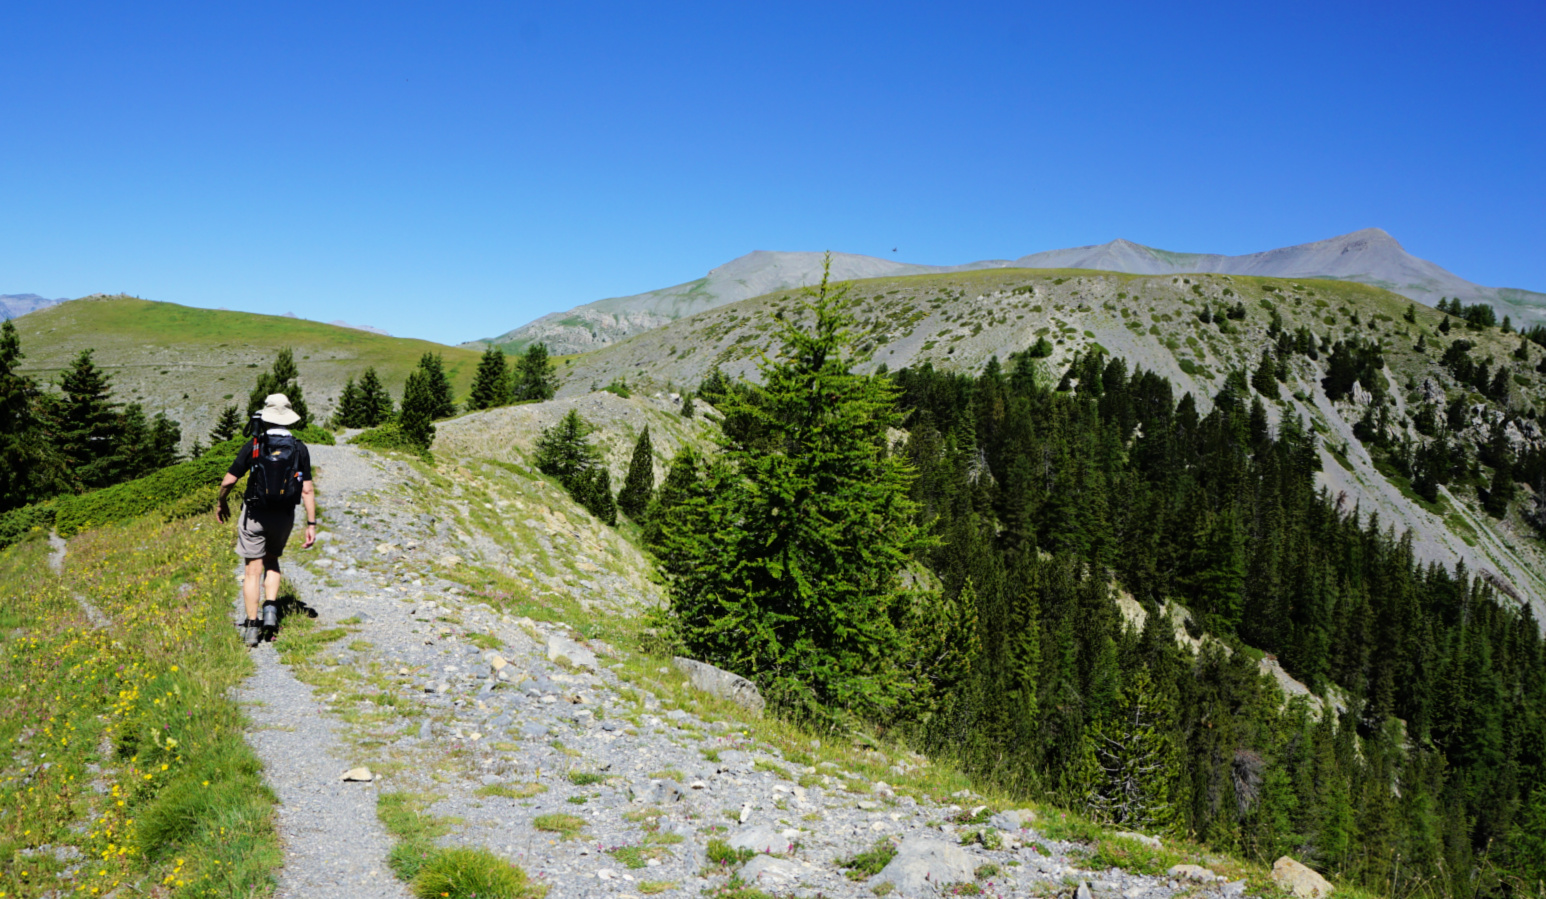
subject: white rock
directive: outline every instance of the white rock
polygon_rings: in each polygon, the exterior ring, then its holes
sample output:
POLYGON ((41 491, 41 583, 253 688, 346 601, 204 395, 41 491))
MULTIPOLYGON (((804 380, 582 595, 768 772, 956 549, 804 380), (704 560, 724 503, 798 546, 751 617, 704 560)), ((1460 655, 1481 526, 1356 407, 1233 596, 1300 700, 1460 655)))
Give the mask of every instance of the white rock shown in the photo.
POLYGON ((1019 809, 1017 810, 1009 810, 995 814, 989 821, 990 825, 1002 831, 1011 832, 1017 832, 1027 827, 1029 823, 1035 820, 1035 812, 1028 809, 1019 809))
POLYGON ((677 656, 673 661, 674 666, 687 676, 695 688, 730 701, 760 716, 765 707, 765 701, 755 685, 747 679, 709 664, 677 656))
POLYGON ((1112 835, 1119 838, 1134 840, 1152 848, 1161 848, 1161 842, 1158 838, 1133 832, 1117 832, 1112 835))
POLYGON ((1171 877, 1178 880, 1189 880, 1204 883, 1212 882, 1217 879, 1217 875, 1205 868, 1194 864, 1177 864, 1168 869, 1167 874, 1171 877))
POLYGON ((1318 873, 1288 856, 1282 856, 1274 864, 1272 878, 1278 885, 1301 899, 1321 899, 1332 894, 1333 886, 1318 873))
POLYGON ((558 634, 550 634, 547 639, 546 653, 548 660, 556 662, 562 659, 573 667, 597 670, 597 661, 595 655, 572 639, 558 634))
POLYGON ((370 782, 374 780, 374 776, 370 770, 366 767, 358 767, 349 770, 342 775, 341 780, 347 782, 370 782))
POLYGON ((793 886, 805 872, 797 862, 768 855, 760 855, 741 866, 739 876, 744 882, 777 887, 793 886))
POLYGON ((882 883, 891 883, 898 895, 905 897, 920 897, 937 895, 942 888, 949 884, 973 882, 976 865, 974 857, 959 845, 929 836, 915 835, 908 837, 899 845, 895 856, 870 883, 872 888, 882 883))
MULTIPOLYGON (((791 839, 763 824, 743 828, 730 836, 728 843, 732 849, 747 849, 760 854, 788 854, 792 848, 791 839)), ((751 808, 747 807, 742 811, 749 812, 751 808)))

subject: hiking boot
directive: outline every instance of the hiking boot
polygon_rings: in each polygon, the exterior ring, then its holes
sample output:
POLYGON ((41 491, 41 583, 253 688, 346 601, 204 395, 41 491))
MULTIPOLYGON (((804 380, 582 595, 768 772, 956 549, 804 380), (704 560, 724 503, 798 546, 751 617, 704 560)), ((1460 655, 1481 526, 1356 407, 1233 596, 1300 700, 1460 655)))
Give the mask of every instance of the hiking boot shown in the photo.
POLYGON ((250 648, 257 646, 261 637, 261 627, 258 621, 247 620, 243 622, 239 627, 239 633, 244 644, 250 648))
POLYGON ((263 628, 270 631, 278 630, 279 618, 277 605, 273 603, 265 603, 262 608, 262 616, 261 623, 263 628))

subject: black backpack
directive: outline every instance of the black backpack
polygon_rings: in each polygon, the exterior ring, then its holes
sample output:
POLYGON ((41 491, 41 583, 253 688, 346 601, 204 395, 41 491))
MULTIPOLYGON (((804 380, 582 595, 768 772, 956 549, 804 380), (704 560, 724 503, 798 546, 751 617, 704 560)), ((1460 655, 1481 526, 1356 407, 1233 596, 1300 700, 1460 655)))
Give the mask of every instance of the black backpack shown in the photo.
POLYGON ((302 473, 299 468, 300 444, 293 436, 267 433, 253 439, 250 451, 252 455, 244 501, 250 513, 291 510, 300 502, 302 490, 302 473))

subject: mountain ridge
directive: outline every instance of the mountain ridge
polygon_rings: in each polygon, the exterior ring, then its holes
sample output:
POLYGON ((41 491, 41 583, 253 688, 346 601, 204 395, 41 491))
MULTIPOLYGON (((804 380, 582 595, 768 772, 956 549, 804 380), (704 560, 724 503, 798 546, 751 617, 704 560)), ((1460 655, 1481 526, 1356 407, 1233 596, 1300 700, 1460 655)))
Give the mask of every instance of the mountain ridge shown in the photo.
MULTIPOLYGON (((832 253, 832 278, 844 281, 922 274, 944 274, 997 268, 1078 269, 1148 275, 1218 274, 1294 278, 1327 278, 1374 285, 1433 307, 1441 297, 1456 297, 1468 303, 1487 303, 1524 323, 1546 322, 1546 294, 1517 288, 1489 288, 1468 281, 1431 262, 1411 255, 1390 235, 1380 228, 1367 228, 1319 241, 1235 256, 1162 250, 1121 238, 1102 244, 1044 251, 1009 260, 990 259, 950 266, 922 265, 848 253, 832 253)), ((502 345, 510 352, 541 340, 556 354, 588 352, 703 311, 769 293, 811 285, 819 280, 824 253, 756 250, 716 267, 698 279, 640 294, 603 299, 547 315, 496 337, 470 342, 466 346, 502 345)))

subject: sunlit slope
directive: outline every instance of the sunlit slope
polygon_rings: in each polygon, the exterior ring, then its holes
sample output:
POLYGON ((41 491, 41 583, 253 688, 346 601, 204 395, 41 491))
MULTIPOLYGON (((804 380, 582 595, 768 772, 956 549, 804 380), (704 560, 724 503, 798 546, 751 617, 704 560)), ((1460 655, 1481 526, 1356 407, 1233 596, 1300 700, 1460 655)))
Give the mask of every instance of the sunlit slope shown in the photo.
POLYGON ((259 372, 271 365, 279 348, 293 347, 308 405, 315 418, 331 413, 347 377, 356 377, 373 365, 396 400, 400 398, 404 379, 425 352, 440 353, 459 397, 469 390, 479 353, 414 339, 399 338, 288 317, 196 308, 124 297, 85 298, 35 312, 15 321, 25 355, 22 369, 46 382, 55 379, 83 348, 94 348, 96 361, 112 374, 118 400, 144 403, 149 414, 161 410, 182 423, 186 441, 206 435, 221 407, 232 402, 243 406, 259 372))
MULTIPOLYGON (((928 363, 938 368, 976 372, 994 355, 1004 361, 1045 337, 1052 346, 1047 370, 1057 376, 1077 354, 1097 347, 1170 379, 1179 393, 1190 390, 1205 410, 1231 370, 1253 371, 1272 340, 1268 333, 1274 312, 1288 331, 1306 326, 1324 341, 1358 336, 1384 345, 1385 375, 1398 418, 1409 420, 1423 396, 1424 382, 1445 401, 1473 394, 1444 372, 1438 359, 1451 340, 1463 337, 1474 345, 1471 356, 1513 369, 1511 402, 1516 409, 1546 409, 1546 382, 1535 370, 1544 351, 1531 347, 1527 361, 1513 358, 1521 338, 1496 329, 1468 330, 1457 319, 1450 335, 1437 331, 1444 314, 1377 287, 1343 281, 1216 275, 1141 276, 1083 270, 996 269, 849 281, 855 332, 870 355, 864 366, 894 369, 928 363), (1202 321, 1204 310, 1224 316, 1222 323, 1202 321), (1422 334, 1427 352, 1413 348, 1422 334), (1416 321, 1403 320, 1410 307, 1416 321)), ((1533 531, 1513 514, 1499 522, 1481 513, 1475 489, 1454 487, 1433 507, 1417 502, 1403 480, 1382 474, 1351 430, 1364 408, 1350 401, 1332 403, 1321 386, 1327 356, 1314 361, 1300 355, 1290 356, 1292 373, 1268 411, 1274 422, 1286 414, 1301 416, 1316 428, 1324 442, 1322 484, 1385 524, 1410 532, 1422 558, 1489 571, 1521 597, 1537 604, 1537 617, 1546 619, 1546 566, 1533 531)), ((622 378, 635 390, 692 389, 716 365, 731 375, 755 375, 760 354, 777 351, 780 318, 801 317, 799 292, 782 291, 714 309, 565 362, 561 396, 575 395, 622 378)))

